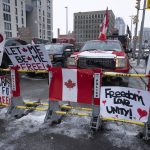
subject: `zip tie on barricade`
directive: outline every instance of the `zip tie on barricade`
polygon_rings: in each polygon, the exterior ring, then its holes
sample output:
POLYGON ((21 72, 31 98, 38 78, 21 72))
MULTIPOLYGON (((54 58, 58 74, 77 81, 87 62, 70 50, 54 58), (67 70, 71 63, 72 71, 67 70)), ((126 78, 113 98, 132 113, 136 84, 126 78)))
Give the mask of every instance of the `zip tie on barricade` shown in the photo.
POLYGON ((63 115, 68 115, 79 116, 83 116, 92 117, 92 115, 84 113, 79 113, 69 112, 59 111, 55 111, 56 114, 63 115))
POLYGON ((136 122, 128 120, 121 119, 109 118, 102 118, 102 120, 107 121, 116 121, 120 122, 129 123, 137 125, 144 126, 144 123, 140 122, 136 122))

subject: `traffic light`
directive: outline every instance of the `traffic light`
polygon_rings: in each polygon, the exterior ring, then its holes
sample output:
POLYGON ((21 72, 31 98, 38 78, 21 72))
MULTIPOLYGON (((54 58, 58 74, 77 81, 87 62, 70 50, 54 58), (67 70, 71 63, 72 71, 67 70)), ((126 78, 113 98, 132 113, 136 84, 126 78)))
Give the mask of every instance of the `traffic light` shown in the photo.
POLYGON ((136 4, 135 7, 136 9, 140 9, 140 1, 142 0, 136 0, 136 4))
POLYGON ((147 0, 146 8, 149 9, 150 9, 150 0, 147 0))

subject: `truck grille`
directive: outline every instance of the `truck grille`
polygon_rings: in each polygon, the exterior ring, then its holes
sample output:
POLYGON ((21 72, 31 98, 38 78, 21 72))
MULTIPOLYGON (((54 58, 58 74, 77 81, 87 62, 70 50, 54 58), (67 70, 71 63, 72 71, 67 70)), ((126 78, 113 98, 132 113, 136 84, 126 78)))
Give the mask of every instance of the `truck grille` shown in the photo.
POLYGON ((78 67, 81 68, 95 68, 110 69, 115 69, 116 63, 114 59, 110 58, 79 58, 78 61, 78 67))

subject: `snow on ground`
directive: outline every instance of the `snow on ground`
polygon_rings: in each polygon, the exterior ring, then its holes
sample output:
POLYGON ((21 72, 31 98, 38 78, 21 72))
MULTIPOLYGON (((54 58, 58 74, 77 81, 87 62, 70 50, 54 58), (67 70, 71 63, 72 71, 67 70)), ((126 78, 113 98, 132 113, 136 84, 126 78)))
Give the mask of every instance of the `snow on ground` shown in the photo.
MULTIPOLYGON (((28 115, 16 120, 7 120, 6 116, 7 108, 2 108, 4 109, 0 109, 0 120, 2 119, 6 121, 6 124, 3 126, 6 126, 5 130, 5 134, 2 133, 0 136, 0 139, 5 139, 0 141, 0 149, 5 145, 6 150, 13 150, 13 146, 7 144, 12 138, 14 139, 18 139, 28 133, 33 133, 40 130, 47 133, 53 133, 66 135, 73 138, 84 138, 88 139, 92 136, 89 130, 90 118, 88 117, 67 117, 59 124, 55 126, 50 127, 45 124, 44 123, 44 119, 46 112, 44 111, 35 111, 29 114, 28 115)), ((122 147, 129 148, 132 150, 136 150, 134 149, 141 150, 149 150, 149 145, 147 145, 140 139, 137 136, 142 130, 144 128, 139 126, 125 123, 113 122, 104 122, 104 135, 113 145, 118 147, 120 148, 122 147)), ((142 85, 141 81, 139 84, 139 79, 135 77, 135 80, 130 80, 130 86, 133 87, 138 87, 145 88, 140 85, 142 85)), ((135 67, 140 73, 144 73, 145 69, 144 64, 145 63, 141 64, 139 68, 135 67)), ((136 62, 132 61, 130 64, 135 65, 136 62)), ((130 73, 135 73, 133 69, 131 69, 130 73)), ((26 100, 27 101, 30 99, 26 100)))

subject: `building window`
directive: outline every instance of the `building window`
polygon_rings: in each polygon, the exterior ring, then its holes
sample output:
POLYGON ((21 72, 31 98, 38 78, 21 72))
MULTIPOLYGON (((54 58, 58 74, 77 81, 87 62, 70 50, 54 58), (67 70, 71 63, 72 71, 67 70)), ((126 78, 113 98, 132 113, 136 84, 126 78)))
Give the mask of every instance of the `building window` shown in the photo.
POLYGON ((5 32, 6 38, 6 39, 12 37, 12 32, 6 32, 8 31, 5 32))
POLYGON ((24 23, 24 19, 22 17, 22 26, 24 23))
POLYGON ((7 14, 4 13, 3 16, 4 20, 7 21, 11 21, 11 15, 7 14))
POLYGON ((15 13, 17 16, 18 13, 17 8, 15 8, 15 13))
POLYGON ((10 3, 10 0, 3 0, 4 3, 10 3))
POLYGON ((23 10, 21 10, 21 16, 23 16, 23 10))
POLYGON ((50 19, 47 19, 47 24, 50 24, 50 19))
POLYGON ((47 17, 50 18, 50 13, 47 13, 47 17))
POLYGON ((51 25, 47 25, 47 30, 50 30, 51 29, 51 25))
POLYGON ((15 6, 17 6, 17 0, 15 0, 15 6))
POLYGON ((21 8, 23 8, 23 2, 21 0, 21 8))
POLYGON ((11 23, 4 22, 5 30, 11 30, 11 23))
POLYGON ((16 23, 18 23, 18 17, 16 15, 16 23))
POLYGON ((6 4, 3 4, 3 11, 8 12, 10 12, 10 6, 6 4))

